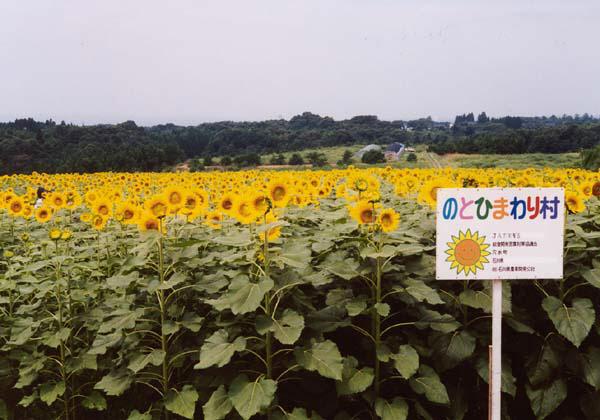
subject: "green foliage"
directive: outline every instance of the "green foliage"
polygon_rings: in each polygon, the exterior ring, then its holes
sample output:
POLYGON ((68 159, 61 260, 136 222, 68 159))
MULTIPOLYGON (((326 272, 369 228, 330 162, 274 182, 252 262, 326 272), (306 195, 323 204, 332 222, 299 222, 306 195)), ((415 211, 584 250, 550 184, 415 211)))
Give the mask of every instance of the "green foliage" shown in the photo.
POLYGON ((233 161, 230 156, 225 156, 221 158, 220 163, 223 166, 227 167, 232 165, 233 161))
POLYGON ((304 160, 300 154, 296 153, 294 153, 290 158, 288 163, 290 164, 288 165, 300 165, 304 164, 304 160))
MULTIPOLYGON (((365 115, 339 121, 306 112, 290 119, 253 122, 226 122, 206 123, 187 127, 165 124, 148 127, 139 127, 132 121, 114 125, 80 126, 52 121, 38 122, 30 118, 0 124, 0 174, 31 172, 88 172, 118 170, 157 170, 187 159, 194 159, 200 156, 238 156, 235 163, 237 167, 257 166, 256 156, 275 153, 365 144, 389 144, 393 142, 430 145, 430 150, 440 154, 449 153, 557 153, 587 149, 600 143, 599 120, 587 114, 571 116, 489 118, 484 112, 475 119, 473 112, 456 117, 456 125, 451 128, 449 123, 433 121, 430 117, 407 121, 384 121, 372 115, 365 115)), ((348 165, 349 161, 341 158, 340 165, 348 165)), ((220 163, 227 167, 231 164, 226 160, 220 163)))
POLYGON ((132 121, 114 125, 80 126, 62 123, 57 124, 50 120, 44 123, 38 123, 32 120, 18 120, 14 123, 0 124, 0 174, 18 173, 35 171, 51 173, 64 172, 93 172, 121 170, 158 170, 165 166, 174 164, 187 157, 175 137, 161 138, 153 137, 145 128, 136 126, 132 121))
POLYGON ((199 399, 199 395, 192 385, 186 385, 180 390, 172 389, 168 391, 165 400, 165 408, 171 412, 188 419, 193 419, 194 417, 196 401, 199 399))
POLYGON ((232 410, 233 406, 231 401, 223 385, 222 385, 215 391, 214 391, 210 398, 203 407, 203 412, 205 420, 219 420, 224 418, 232 410))
POLYGON ((314 167, 321 167, 325 166, 328 162, 326 157, 323 153, 319 152, 311 152, 306 155, 307 161, 314 167))
MULTIPOLYGON (((499 130, 461 133, 456 131, 453 137, 448 137, 438 142, 432 142, 429 146, 430 151, 440 154, 452 153, 510 154, 539 153, 555 153, 578 152, 582 149, 588 149, 600 143, 600 125, 596 124, 590 125, 573 125, 548 128, 524 129, 517 129, 510 123, 505 127, 499 130)), ((467 126, 472 130, 472 126, 467 126)))
POLYGON ((578 298, 573 300, 573 307, 568 306, 558 298, 550 296, 543 300, 542 306, 558 331, 578 348, 588 334, 595 320, 595 311, 592 302, 586 298, 582 299, 578 298))
POLYGON ((408 163, 409 162, 416 162, 417 160, 417 156, 416 154, 411 152, 411 153, 408 154, 406 159, 408 163))
POLYGON ((283 154, 279 153, 279 154, 273 156, 270 161, 270 164, 275 165, 283 165, 286 163, 285 158, 283 154))
POLYGON ((233 163, 239 167, 244 167, 257 166, 261 164, 261 158, 258 154, 254 153, 246 154, 235 156, 233 159, 233 163))
POLYGON ((345 150, 342 157, 342 163, 346 165, 351 164, 353 161, 353 153, 349 150, 345 150))
POLYGON ((205 165, 198 159, 194 159, 192 160, 191 161, 189 167, 190 172, 199 172, 204 170, 205 169, 205 165))
POLYGON ((392 400, 394 401, 389 402, 381 398, 376 400, 375 406, 375 410, 377 415, 383 420, 407 420, 409 410, 408 405, 405 401, 397 397, 392 400))
POLYGON ((592 148, 581 152, 581 164, 582 168, 593 171, 597 171, 600 167, 600 146, 596 146, 592 148))
POLYGON ((365 152, 362 157, 361 159, 362 163, 370 164, 383 163, 385 162, 385 158, 384 153, 378 150, 370 150, 366 152, 365 152))
MULTIPOLYGON (((408 201, 383 198, 401 213, 402 227, 391 235, 380 235, 349 222, 344 203, 332 198, 321 200, 322 213, 306 208, 287 208, 282 237, 266 245, 246 227, 231 225, 221 231, 177 221, 169 222, 165 236, 109 225, 106 231, 92 235, 74 218, 72 239, 56 248, 47 241, 47 228, 16 222, 15 231, 30 229, 33 241, 16 240, 4 215, 0 215, 0 247, 14 252, 13 257, 0 257, 0 418, 64 418, 66 400, 71 418, 123 418, 149 420, 161 418, 252 419, 320 419, 348 418, 359 413, 384 419, 482 418, 487 409, 488 347, 490 343, 490 288, 487 282, 439 282, 434 280, 434 214, 408 201)), ((507 418, 597 419, 600 387, 600 343, 595 321, 600 306, 598 202, 589 200, 590 212, 567 217, 564 281, 533 280, 504 283, 504 361, 502 375, 503 403, 507 418)))

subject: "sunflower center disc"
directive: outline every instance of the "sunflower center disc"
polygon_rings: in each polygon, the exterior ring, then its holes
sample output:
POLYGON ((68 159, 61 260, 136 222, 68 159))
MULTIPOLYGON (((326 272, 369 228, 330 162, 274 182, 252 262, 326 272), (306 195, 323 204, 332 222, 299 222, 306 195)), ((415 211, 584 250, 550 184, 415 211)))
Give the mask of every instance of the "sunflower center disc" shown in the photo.
POLYGON ((481 251, 480 246, 475 240, 469 239, 464 239, 457 244, 455 250, 455 257, 458 263, 465 266, 471 266, 475 264, 479 261, 481 255, 481 251))

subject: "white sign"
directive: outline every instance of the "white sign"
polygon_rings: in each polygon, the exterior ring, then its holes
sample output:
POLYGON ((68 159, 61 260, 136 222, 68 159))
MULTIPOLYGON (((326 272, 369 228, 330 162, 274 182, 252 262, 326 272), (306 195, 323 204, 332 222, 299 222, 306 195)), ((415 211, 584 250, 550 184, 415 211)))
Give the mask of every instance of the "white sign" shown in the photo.
POLYGON ((563 245, 565 208, 564 203, 564 190, 560 188, 463 188, 457 189, 441 189, 437 190, 436 245, 436 278, 449 280, 466 279, 557 279, 563 276, 563 245))

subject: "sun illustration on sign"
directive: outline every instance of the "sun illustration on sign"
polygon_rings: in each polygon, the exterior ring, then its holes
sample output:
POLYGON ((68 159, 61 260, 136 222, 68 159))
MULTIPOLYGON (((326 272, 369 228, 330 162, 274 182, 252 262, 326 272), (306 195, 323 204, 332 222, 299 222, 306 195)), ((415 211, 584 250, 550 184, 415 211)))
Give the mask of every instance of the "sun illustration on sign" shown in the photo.
POLYGON ((479 236, 478 232, 471 233, 470 228, 465 232, 459 231, 458 236, 452 236, 453 241, 447 243, 449 248, 444 252, 450 256, 445 260, 451 263, 450 269, 456 269, 458 275, 463 271, 466 277, 471 273, 476 274, 478 269, 483 271, 485 263, 490 263, 486 257, 491 254, 487 250, 490 244, 484 244, 485 236, 479 236))

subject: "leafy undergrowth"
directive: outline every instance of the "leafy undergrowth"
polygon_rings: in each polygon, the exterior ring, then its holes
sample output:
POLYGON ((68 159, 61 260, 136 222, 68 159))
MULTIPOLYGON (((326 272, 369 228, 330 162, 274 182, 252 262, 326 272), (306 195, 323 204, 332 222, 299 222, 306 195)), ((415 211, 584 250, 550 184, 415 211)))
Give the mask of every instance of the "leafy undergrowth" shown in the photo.
MULTIPOLYGON (((5 222, 0 231, 4 256, 0 263, 0 419, 117 419, 146 420, 163 418, 248 419, 481 419, 487 416, 488 347, 491 336, 489 283, 478 281, 434 281, 434 215, 410 200, 394 203, 403 221, 394 233, 371 232, 351 221, 342 202, 325 198, 318 213, 309 208, 291 209, 276 223, 285 226, 279 239, 264 243, 252 228, 230 225, 220 231, 172 220, 164 236, 156 232, 140 233, 112 225, 98 234, 73 225, 73 237, 67 241, 48 242, 46 230, 20 221, 14 227, 5 222)), ((600 419, 600 339, 596 321, 600 283, 598 204, 588 203, 588 213, 568 216, 565 250, 565 280, 504 282, 503 412, 506 419, 600 419)))

